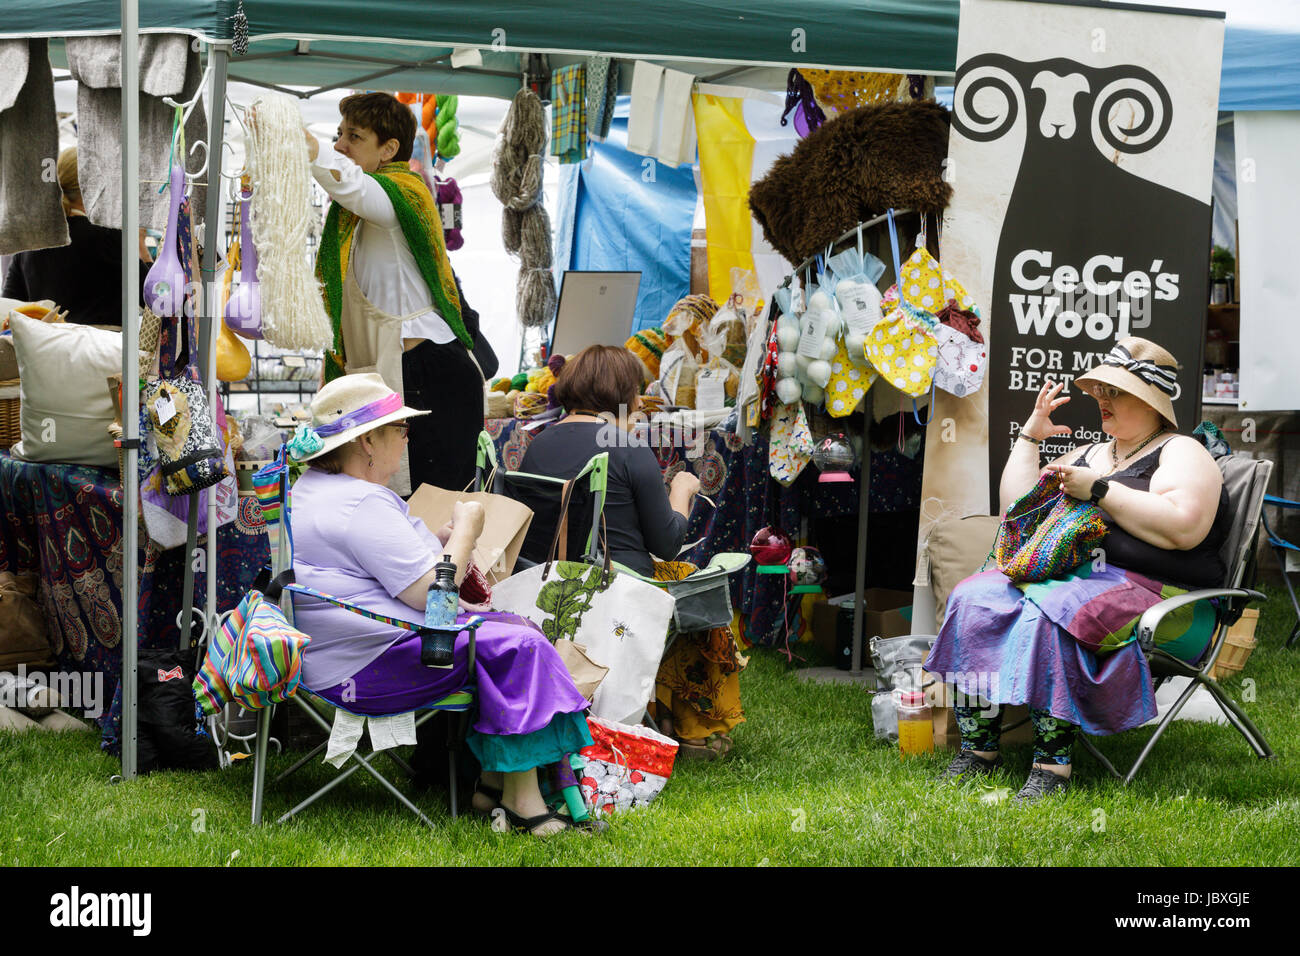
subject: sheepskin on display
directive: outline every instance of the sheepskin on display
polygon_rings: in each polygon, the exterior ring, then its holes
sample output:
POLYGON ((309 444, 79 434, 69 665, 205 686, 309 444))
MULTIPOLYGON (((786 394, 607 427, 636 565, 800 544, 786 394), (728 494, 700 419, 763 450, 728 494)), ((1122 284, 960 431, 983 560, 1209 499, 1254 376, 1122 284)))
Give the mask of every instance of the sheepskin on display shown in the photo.
POLYGON ((772 246, 793 264, 817 253, 859 222, 883 214, 888 208, 909 208, 922 213, 940 214, 950 200, 952 188, 942 177, 949 132, 949 111, 932 100, 866 106, 833 117, 798 143, 791 154, 778 158, 767 175, 752 186, 749 195, 750 210, 772 246))

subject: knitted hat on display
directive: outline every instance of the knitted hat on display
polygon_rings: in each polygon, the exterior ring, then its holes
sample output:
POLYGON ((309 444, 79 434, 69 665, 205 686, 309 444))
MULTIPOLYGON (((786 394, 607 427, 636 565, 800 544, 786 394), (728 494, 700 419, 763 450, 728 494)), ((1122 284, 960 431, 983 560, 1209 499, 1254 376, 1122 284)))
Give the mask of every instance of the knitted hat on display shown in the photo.
POLYGON ((653 381, 659 377, 660 363, 666 343, 662 329, 655 327, 642 330, 636 333, 625 343, 625 347, 636 355, 645 369, 645 382, 653 381))

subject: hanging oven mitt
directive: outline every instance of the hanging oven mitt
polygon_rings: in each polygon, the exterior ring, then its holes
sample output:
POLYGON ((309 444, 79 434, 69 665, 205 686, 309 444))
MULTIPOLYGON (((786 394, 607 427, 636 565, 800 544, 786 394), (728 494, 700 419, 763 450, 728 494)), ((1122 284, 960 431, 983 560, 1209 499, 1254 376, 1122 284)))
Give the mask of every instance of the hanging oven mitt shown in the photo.
POLYGON ((771 477, 787 488, 796 480, 810 461, 814 447, 811 432, 801 400, 796 402, 777 406, 771 425, 769 456, 769 468, 771 477))
MULTIPOLYGON (((899 391, 914 398, 930 391, 938 359, 938 343, 933 332, 938 324, 933 315, 903 299, 878 323, 867 338, 865 348, 867 356, 878 372, 899 391)), ((891 208, 888 214, 891 244, 897 276, 902 274, 898 254, 897 237, 891 208)))
POLYGON ((939 314, 940 323, 935 331, 939 349, 939 359, 934 378, 935 386, 960 398, 969 395, 980 389, 988 363, 987 348, 978 329, 979 318, 974 313, 962 310, 953 299, 939 314))
POLYGON ((885 292, 881 306, 886 312, 897 305, 900 287, 903 294, 903 300, 919 308, 936 315, 950 300, 956 300, 958 306, 979 316, 974 298, 969 294, 963 284, 949 272, 943 271, 940 264, 926 248, 927 236, 924 216, 922 228, 915 250, 897 271, 897 283, 885 292))

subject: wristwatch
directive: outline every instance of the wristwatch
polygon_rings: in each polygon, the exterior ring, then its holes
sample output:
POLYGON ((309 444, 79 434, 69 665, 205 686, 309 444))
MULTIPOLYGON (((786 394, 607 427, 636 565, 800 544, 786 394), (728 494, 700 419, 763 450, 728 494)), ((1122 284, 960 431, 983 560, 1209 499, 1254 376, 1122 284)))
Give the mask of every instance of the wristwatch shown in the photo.
POLYGON ((1109 487, 1109 482, 1105 477, 1096 479, 1091 488, 1090 502, 1095 505, 1100 503, 1101 499, 1108 493, 1109 487))

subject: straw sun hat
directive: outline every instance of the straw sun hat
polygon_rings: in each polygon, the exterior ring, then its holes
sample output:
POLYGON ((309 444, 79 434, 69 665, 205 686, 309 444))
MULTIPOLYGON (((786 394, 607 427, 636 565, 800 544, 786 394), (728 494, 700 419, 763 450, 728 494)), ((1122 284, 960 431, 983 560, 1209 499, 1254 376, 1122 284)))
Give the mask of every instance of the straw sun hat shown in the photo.
POLYGON ((361 373, 341 376, 327 384, 318 392, 311 403, 312 423, 299 427, 288 444, 289 457, 299 461, 310 461, 380 426, 430 413, 405 406, 400 395, 388 387, 377 373, 361 373))
POLYGON ((1178 428, 1172 404, 1181 392, 1177 379, 1178 365, 1171 353, 1151 341, 1138 337, 1128 337, 1118 341, 1100 365, 1075 379, 1075 384, 1087 391, 1090 384, 1106 384, 1114 386, 1138 398, 1163 416, 1173 428, 1178 428))

